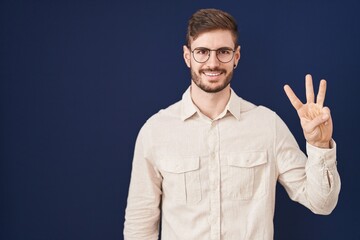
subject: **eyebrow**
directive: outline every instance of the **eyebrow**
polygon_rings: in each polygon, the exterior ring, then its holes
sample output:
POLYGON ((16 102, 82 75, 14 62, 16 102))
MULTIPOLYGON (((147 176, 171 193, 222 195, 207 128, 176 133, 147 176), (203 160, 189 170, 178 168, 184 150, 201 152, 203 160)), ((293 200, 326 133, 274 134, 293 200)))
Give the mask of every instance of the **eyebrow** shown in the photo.
POLYGON ((221 47, 216 49, 212 49, 205 47, 197 47, 192 50, 198 49, 202 49, 206 50, 204 49, 209 50, 220 50, 224 49, 229 50, 235 50, 233 48, 224 46, 225 47, 221 47))

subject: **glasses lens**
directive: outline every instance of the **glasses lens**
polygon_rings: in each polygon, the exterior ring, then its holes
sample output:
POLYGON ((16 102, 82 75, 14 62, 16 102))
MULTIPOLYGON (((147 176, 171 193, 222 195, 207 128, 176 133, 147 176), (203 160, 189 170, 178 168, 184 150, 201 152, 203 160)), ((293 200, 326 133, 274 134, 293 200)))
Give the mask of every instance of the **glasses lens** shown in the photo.
POLYGON ((210 50, 205 48, 196 48, 193 52, 194 59, 198 62, 201 63, 206 62, 208 59, 210 54, 209 53, 210 50))
POLYGON ((221 49, 217 50, 217 56, 219 61, 225 63, 230 62, 232 60, 234 53, 234 51, 230 49, 221 49))

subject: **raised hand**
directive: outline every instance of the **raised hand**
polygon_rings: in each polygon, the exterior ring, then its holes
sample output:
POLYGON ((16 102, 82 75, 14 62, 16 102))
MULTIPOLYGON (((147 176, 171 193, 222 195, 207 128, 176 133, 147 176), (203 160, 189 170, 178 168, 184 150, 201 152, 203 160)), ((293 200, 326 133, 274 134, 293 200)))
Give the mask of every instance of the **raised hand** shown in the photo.
POLYGON ((286 85, 284 87, 285 92, 291 103, 296 110, 300 119, 301 125, 302 126, 305 138, 309 144, 322 148, 330 148, 330 141, 332 137, 333 127, 332 120, 329 108, 323 106, 325 98, 326 92, 326 81, 321 79, 319 89, 315 104, 315 100, 312 77, 308 73, 305 78, 306 96, 307 102, 304 104, 299 100, 293 91, 290 86, 286 85))

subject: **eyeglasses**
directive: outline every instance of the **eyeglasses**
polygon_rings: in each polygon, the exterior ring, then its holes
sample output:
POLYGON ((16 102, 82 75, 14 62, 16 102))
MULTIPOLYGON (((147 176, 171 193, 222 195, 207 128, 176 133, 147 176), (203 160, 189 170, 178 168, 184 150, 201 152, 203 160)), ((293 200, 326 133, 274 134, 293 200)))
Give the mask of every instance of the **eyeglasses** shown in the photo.
POLYGON ((227 63, 231 61, 232 60, 234 56, 235 50, 225 47, 214 50, 202 47, 198 47, 193 50, 190 49, 191 53, 192 52, 194 60, 199 63, 205 63, 210 57, 211 50, 216 52, 216 56, 219 61, 223 63, 227 63))

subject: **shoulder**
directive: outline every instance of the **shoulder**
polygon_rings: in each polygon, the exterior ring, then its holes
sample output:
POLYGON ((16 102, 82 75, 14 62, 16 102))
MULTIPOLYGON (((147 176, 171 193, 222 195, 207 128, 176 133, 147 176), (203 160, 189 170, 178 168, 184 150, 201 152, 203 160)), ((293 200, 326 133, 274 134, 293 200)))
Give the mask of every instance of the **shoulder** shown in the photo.
POLYGON ((252 115, 252 114, 256 115, 260 115, 264 117, 270 117, 272 118, 278 115, 274 112, 274 111, 267 107, 262 105, 257 105, 244 99, 240 98, 240 104, 241 114, 248 114, 252 115))
MULTIPOLYGON (((287 125, 277 113, 271 109, 265 106, 261 105, 256 105, 248 101, 241 99, 241 120, 247 122, 251 125, 255 125, 260 128, 264 127, 265 128, 275 129, 275 131, 286 129, 287 129, 287 125)), ((238 123, 241 124, 241 121, 238 123)))
POLYGON ((181 101, 179 101, 175 103, 167 107, 168 108, 161 109, 156 113, 149 118, 144 124, 142 128, 143 129, 151 129, 167 125, 169 123, 178 120, 180 120, 181 112, 181 101))
POLYGON ((161 109, 156 113, 150 117, 147 121, 148 124, 155 124, 159 122, 161 122, 172 119, 180 119, 181 109, 181 101, 179 101, 175 103, 167 107, 168 108, 161 109))

